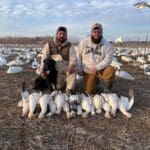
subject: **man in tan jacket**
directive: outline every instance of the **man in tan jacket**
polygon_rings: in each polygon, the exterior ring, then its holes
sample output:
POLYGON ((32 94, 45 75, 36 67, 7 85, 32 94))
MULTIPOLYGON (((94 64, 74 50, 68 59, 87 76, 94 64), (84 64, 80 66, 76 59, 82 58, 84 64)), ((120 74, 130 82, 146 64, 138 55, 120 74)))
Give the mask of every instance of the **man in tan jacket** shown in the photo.
MULTIPOLYGON (((75 75, 74 76, 76 58, 75 55, 75 50, 73 45, 69 42, 68 43, 67 36, 67 28, 63 26, 59 26, 56 32, 56 36, 48 42, 46 44, 42 50, 42 54, 40 70, 40 76, 42 77, 43 81, 45 81, 47 77, 50 73, 51 72, 45 72, 44 69, 44 60, 48 58, 49 59, 53 59, 57 61, 61 61, 61 66, 57 65, 58 67, 58 73, 59 75, 63 72, 59 71, 62 70, 64 67, 66 71, 65 74, 67 71, 67 75, 66 80, 68 83, 66 83, 66 91, 71 91, 74 85, 74 81, 75 75), (72 79, 73 77, 73 80, 70 80, 70 78, 72 79)), ((60 62, 56 63, 59 64, 59 63, 60 62)), ((65 80, 64 78, 63 80, 65 80)), ((47 83, 46 81, 45 83, 47 83)))
POLYGON ((101 24, 97 23, 92 26, 92 27, 90 36, 82 40, 79 44, 77 51, 77 62, 79 70, 81 70, 80 74, 82 74, 81 72, 83 71, 83 75, 84 79, 83 78, 84 88, 84 92, 88 93, 89 94, 94 93, 96 88, 96 83, 97 79, 100 79, 104 81, 104 92, 111 92, 112 85, 115 77, 115 69, 111 66, 110 65, 112 61, 113 55, 111 44, 104 39, 103 34, 103 29, 101 24))

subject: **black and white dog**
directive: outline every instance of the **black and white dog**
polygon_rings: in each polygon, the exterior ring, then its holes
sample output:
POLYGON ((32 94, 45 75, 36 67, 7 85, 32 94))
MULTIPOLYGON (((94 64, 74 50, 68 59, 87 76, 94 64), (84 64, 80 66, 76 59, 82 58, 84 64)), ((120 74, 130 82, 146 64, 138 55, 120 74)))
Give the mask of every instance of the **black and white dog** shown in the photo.
POLYGON ((47 76, 46 79, 43 79, 40 74, 38 77, 39 78, 35 78, 37 79, 35 80, 33 89, 42 91, 49 88, 51 91, 56 90, 57 88, 57 75, 58 73, 55 66, 56 64, 55 60, 51 59, 45 59, 44 62, 44 66, 43 71, 45 72, 49 71, 50 72, 47 76))

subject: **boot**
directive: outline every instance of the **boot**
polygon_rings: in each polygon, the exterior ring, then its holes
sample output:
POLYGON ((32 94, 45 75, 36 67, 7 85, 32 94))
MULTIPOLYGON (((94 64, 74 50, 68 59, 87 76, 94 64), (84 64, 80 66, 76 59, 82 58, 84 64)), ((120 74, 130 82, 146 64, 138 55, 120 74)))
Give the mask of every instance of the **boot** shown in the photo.
POLYGON ((104 93, 111 93, 112 91, 113 81, 105 81, 104 84, 104 93))
POLYGON ((94 92, 100 94, 104 92, 102 82, 103 81, 97 80, 96 87, 96 91, 94 92))

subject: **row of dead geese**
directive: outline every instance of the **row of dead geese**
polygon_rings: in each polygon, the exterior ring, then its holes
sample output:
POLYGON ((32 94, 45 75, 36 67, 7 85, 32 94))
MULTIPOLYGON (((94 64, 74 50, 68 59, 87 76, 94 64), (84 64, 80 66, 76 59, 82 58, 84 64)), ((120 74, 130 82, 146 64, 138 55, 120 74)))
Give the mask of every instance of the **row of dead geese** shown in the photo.
POLYGON ((101 114, 102 111, 106 112, 105 113, 105 118, 108 118, 115 117, 117 109, 121 111, 127 118, 131 118, 132 117, 131 113, 128 112, 132 107, 134 103, 134 94, 133 90, 129 90, 129 97, 123 97, 125 96, 118 97, 117 94, 113 93, 104 93, 92 95, 88 95, 83 93, 77 93, 71 94, 67 93, 63 93, 60 91, 54 91, 49 94, 43 94, 40 92, 36 92, 29 94, 30 93, 24 89, 26 88, 22 88, 21 95, 22 99, 18 102, 18 107, 22 107, 22 112, 21 116, 23 117, 27 116, 30 118, 36 117, 37 115, 35 111, 39 104, 41 111, 38 113, 38 118, 50 117, 54 115, 59 115, 63 112, 67 113, 66 114, 66 117, 69 119, 78 115, 83 117, 87 117, 90 113, 92 115, 101 114))

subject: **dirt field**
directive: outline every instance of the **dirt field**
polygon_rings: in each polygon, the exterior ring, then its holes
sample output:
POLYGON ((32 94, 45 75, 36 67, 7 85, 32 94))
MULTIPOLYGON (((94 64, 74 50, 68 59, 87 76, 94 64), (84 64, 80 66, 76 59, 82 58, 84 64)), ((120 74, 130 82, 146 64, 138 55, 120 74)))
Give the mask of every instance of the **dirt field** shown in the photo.
POLYGON ((103 114, 94 116, 90 116, 87 118, 77 117, 68 121, 64 113, 59 116, 55 116, 51 118, 40 119, 36 118, 31 120, 27 118, 20 119, 21 109, 17 107, 17 102, 21 99, 20 90, 21 84, 24 79, 27 83, 27 88, 31 89, 34 80, 36 76, 35 71, 27 66, 26 65, 24 72, 19 74, 6 74, 6 68, 1 68, 0 71, 0 148, 7 150, 7 149, 16 150, 33 149, 40 150, 38 149, 47 150, 121 150, 150 150, 150 77, 144 75, 142 71, 136 67, 130 66, 124 66, 124 70, 128 71, 130 73, 135 77, 135 81, 128 81, 121 79, 116 79, 114 85, 113 91, 118 94, 128 96, 129 87, 133 88, 135 92, 135 103, 131 111, 133 117, 129 120, 124 117, 120 112, 117 112, 116 118, 110 119, 105 119, 103 114))

